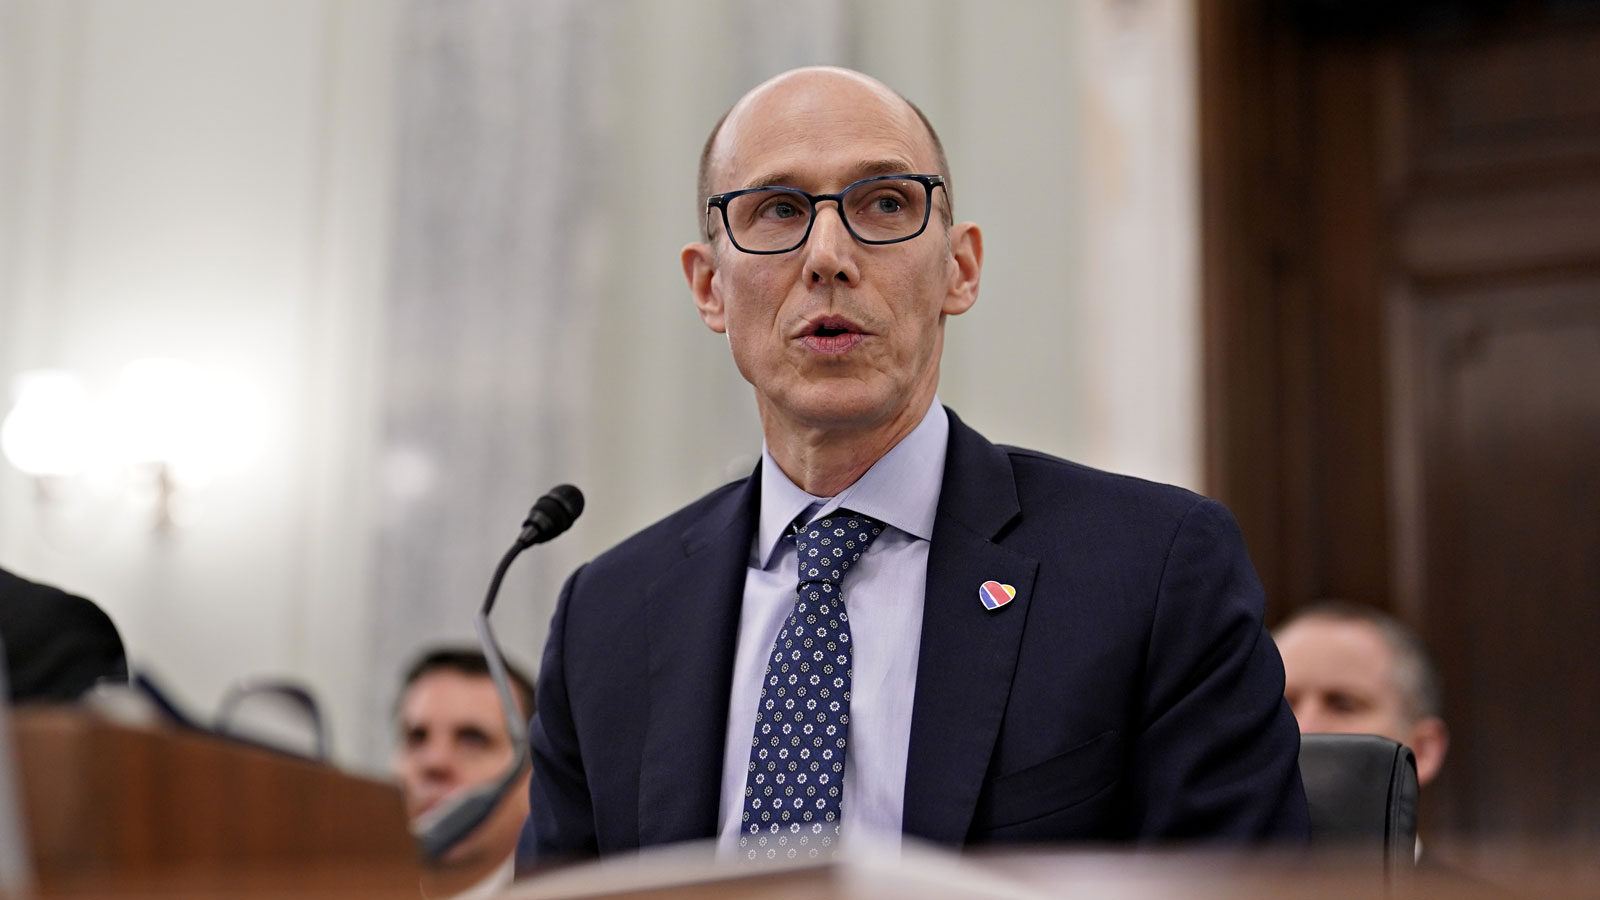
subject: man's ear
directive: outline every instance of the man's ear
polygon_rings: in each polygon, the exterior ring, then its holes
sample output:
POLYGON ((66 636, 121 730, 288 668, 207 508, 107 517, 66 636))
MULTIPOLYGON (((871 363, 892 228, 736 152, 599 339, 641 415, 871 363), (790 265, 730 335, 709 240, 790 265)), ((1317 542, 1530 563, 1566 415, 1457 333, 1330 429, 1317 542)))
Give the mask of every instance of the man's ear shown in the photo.
POLYGON ((1442 766, 1448 748, 1449 738, 1448 728, 1440 718, 1428 717, 1420 720, 1412 726, 1408 743, 1415 756, 1419 786, 1425 786, 1434 779, 1442 766))
POLYGON ((713 280, 716 270, 716 260, 711 246, 706 243, 692 243, 684 247, 681 254, 683 270, 697 309, 703 321, 713 331, 720 334, 726 334, 725 310, 713 280))
POLYGON ((983 243, 980 229, 975 223, 963 222, 952 227, 949 234, 950 251, 953 262, 951 277, 944 303, 941 310, 944 315, 957 315, 970 309, 977 299, 983 258, 983 243))

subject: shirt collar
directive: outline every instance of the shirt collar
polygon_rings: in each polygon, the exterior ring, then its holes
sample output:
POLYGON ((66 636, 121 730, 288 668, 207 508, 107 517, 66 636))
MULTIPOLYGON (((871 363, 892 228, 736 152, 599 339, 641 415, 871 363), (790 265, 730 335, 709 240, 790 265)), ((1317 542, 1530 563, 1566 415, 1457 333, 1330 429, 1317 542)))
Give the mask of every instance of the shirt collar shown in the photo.
MULTIPOLYGON (((484 900, 488 898, 501 896, 514 882, 515 874, 515 853, 513 852, 499 865, 478 882, 459 893, 450 896, 447 900, 484 900)), ((423 896, 427 896, 424 891, 423 896)))
POLYGON ((920 423, 854 483, 832 498, 812 496, 798 487, 782 472, 764 444, 761 472, 761 507, 752 563, 765 569, 796 518, 810 510, 807 521, 844 507, 884 523, 921 540, 931 540, 942 480, 949 430, 948 415, 936 397, 920 423))

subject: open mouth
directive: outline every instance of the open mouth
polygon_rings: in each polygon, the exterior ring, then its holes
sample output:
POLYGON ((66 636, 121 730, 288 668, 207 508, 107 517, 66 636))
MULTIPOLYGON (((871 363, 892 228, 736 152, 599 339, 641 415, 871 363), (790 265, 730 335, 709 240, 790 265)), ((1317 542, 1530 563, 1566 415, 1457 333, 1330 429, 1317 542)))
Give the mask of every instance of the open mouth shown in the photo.
POLYGON ((802 343, 811 350, 822 353, 841 353, 849 350, 865 339, 866 335, 855 325, 842 317, 824 317, 811 324, 808 330, 804 331, 801 336, 802 343))

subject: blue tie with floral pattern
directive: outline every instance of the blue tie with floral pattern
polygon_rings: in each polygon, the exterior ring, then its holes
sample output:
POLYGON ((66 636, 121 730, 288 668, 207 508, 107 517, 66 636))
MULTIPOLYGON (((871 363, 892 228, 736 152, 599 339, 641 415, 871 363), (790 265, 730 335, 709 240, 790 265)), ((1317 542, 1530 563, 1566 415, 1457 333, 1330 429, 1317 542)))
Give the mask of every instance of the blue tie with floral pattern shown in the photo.
POLYGON ((763 683, 748 770, 740 842, 741 853, 750 860, 810 858, 832 853, 838 847, 844 765, 848 734, 851 682, 851 632, 840 586, 843 576, 884 528, 879 522, 842 508, 797 533, 799 576, 796 605, 774 643, 763 683))

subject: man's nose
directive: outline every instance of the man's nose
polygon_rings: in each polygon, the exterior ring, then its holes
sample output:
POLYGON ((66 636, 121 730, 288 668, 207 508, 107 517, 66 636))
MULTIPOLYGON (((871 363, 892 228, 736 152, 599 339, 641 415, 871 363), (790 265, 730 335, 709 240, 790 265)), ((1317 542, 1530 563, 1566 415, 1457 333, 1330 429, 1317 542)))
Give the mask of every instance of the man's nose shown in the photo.
POLYGON ((451 776, 454 770, 454 760, 453 755, 448 746, 443 742, 431 742, 419 749, 417 759, 422 771, 432 778, 447 778, 451 776))
POLYGON ((845 224, 837 203, 827 203, 817 207, 811 232, 806 244, 808 276, 813 285, 832 280, 853 285, 859 276, 855 261, 856 242, 845 224))

